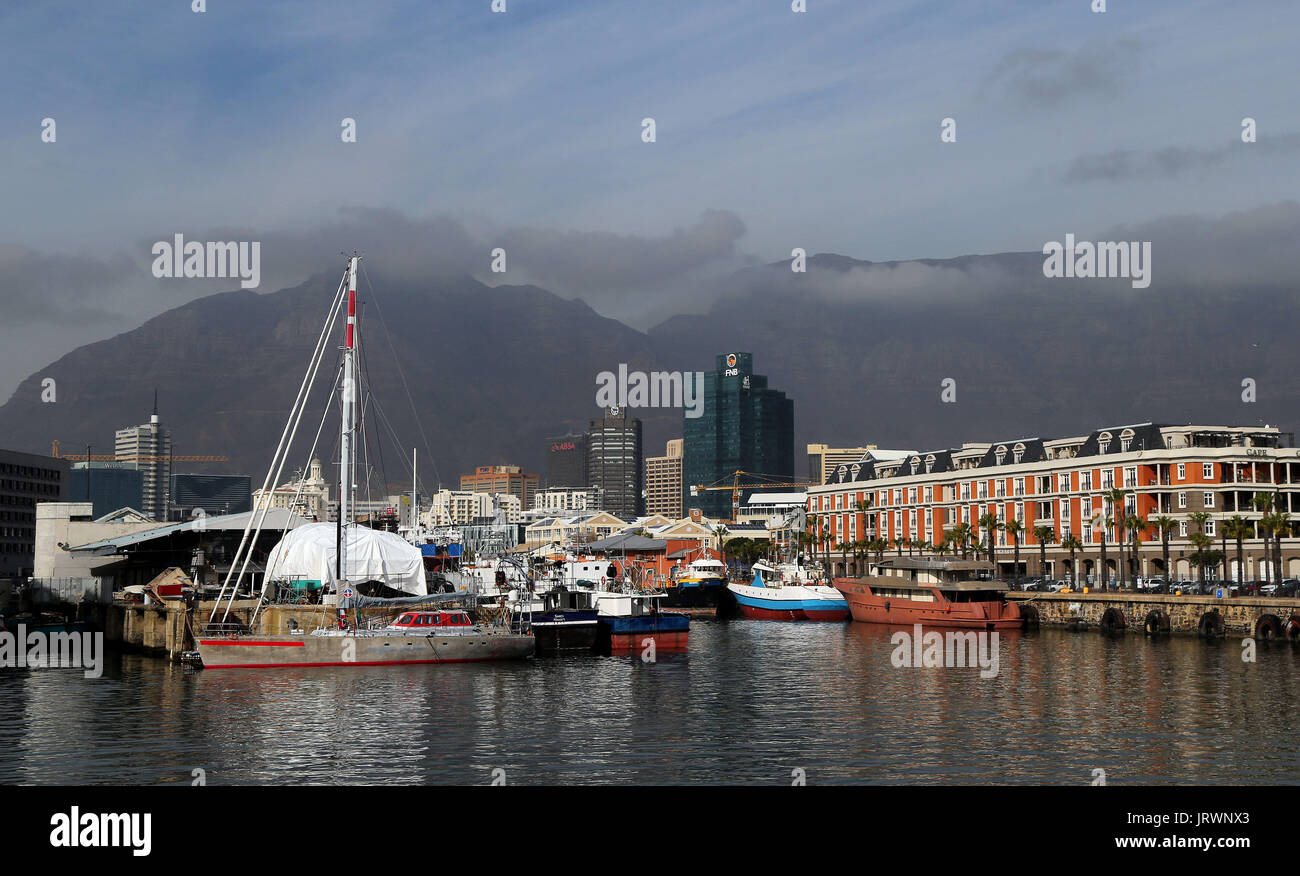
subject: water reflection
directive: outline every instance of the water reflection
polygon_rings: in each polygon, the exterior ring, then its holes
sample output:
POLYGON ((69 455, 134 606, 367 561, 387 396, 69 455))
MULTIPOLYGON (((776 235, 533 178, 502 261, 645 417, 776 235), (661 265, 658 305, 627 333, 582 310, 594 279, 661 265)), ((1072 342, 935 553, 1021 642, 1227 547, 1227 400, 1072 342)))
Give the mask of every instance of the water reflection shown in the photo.
POLYGON ((858 624, 794 624, 736 621, 694 623, 690 654, 664 654, 651 666, 634 657, 572 658, 504 664, 201 672, 134 655, 111 658, 103 679, 87 680, 74 671, 8 671, 0 676, 0 783, 189 783, 192 769, 203 768, 209 783, 488 783, 498 767, 510 783, 790 783, 793 768, 806 770, 808 783, 1089 783, 1094 768, 1106 769, 1109 783, 1300 782, 1300 746, 1295 737, 1300 648, 1261 645, 1255 663, 1242 662, 1240 643, 1057 631, 1000 635, 1000 675, 982 680, 977 669, 894 668, 890 630, 858 624))

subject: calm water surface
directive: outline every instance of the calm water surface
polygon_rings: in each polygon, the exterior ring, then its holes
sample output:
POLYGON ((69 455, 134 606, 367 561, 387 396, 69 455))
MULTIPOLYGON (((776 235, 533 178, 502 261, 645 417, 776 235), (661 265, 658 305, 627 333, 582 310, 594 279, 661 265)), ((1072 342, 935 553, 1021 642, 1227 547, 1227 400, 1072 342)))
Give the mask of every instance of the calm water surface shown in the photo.
POLYGON ((87 680, 74 670, 4 670, 0 676, 0 783, 190 784, 192 769, 204 769, 209 784, 378 783, 486 784, 500 767, 510 784, 659 783, 788 784, 796 767, 806 771, 808 783, 1089 783, 1094 768, 1106 769, 1109 783, 1300 783, 1300 647, 1260 647, 1256 663, 1242 662, 1240 643, 1055 631, 1000 636, 1001 674, 985 681, 975 669, 910 669, 891 666, 890 630, 858 624, 693 621, 689 655, 662 655, 654 665, 632 658, 548 658, 516 663, 335 669, 195 671, 150 658, 110 655, 103 679, 87 680))

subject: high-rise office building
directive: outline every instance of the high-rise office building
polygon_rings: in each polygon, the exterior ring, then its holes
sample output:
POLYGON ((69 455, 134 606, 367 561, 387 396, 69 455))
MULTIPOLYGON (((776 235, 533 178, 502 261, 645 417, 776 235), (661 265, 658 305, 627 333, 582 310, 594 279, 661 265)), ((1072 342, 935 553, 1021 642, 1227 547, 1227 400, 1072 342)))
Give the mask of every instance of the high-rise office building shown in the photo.
POLYGON ((190 519, 200 512, 207 516, 244 513, 252 509, 251 478, 245 475, 174 474, 171 480, 170 500, 171 518, 175 520, 190 519))
POLYGON ((684 516, 683 505, 682 459, 683 455, 683 439, 672 439, 667 442, 665 455, 660 457, 649 457, 646 461, 646 515, 660 514, 675 520, 684 516))
POLYGON ((644 476, 641 420, 630 417, 625 409, 612 407, 607 409, 602 418, 591 420, 588 435, 588 476, 593 486, 603 490, 605 510, 626 519, 640 517, 644 511, 644 476))
POLYGON ((840 464, 855 464, 869 451, 879 449, 874 444, 857 447, 832 448, 825 444, 807 444, 809 472, 809 482, 813 485, 823 485, 840 464))
POLYGON ((160 425, 155 400, 155 408, 147 424, 116 430, 115 453, 118 462, 133 463, 143 476, 143 497, 140 511, 156 520, 163 521, 167 519, 168 492, 170 484, 172 443, 170 432, 160 425))
POLYGON ((591 485, 588 479, 587 464, 587 436, 582 434, 567 434, 559 437, 548 439, 546 461, 546 489, 551 490, 560 488, 575 489, 585 489, 591 485))
POLYGON ((143 496, 143 473, 130 463, 102 461, 74 463, 69 475, 69 486, 67 497, 70 501, 88 501, 92 503, 92 516, 97 518, 124 508, 131 508, 142 512, 143 496))
POLYGON ((462 475, 460 479, 460 490, 484 493, 499 493, 513 495, 519 498, 521 508, 532 507, 533 497, 539 487, 540 476, 533 473, 524 473, 519 466, 511 465, 478 466, 474 474, 462 475))
MULTIPOLYGON (((731 518, 731 491, 723 490, 700 491, 695 497, 689 495, 692 486, 714 484, 730 477, 738 470, 774 478, 794 478, 793 401, 781 391, 768 387, 767 378, 753 373, 752 354, 745 352, 717 355, 714 370, 704 373, 704 401, 702 417, 684 417, 683 494, 688 507, 699 507, 709 517, 731 518)), ((747 493, 742 491, 741 503, 747 498, 747 493)))
POLYGON ((35 550, 36 509, 37 503, 65 501, 67 494, 69 464, 67 460, 34 454, 0 450, 0 578, 31 576, 34 570, 35 550))

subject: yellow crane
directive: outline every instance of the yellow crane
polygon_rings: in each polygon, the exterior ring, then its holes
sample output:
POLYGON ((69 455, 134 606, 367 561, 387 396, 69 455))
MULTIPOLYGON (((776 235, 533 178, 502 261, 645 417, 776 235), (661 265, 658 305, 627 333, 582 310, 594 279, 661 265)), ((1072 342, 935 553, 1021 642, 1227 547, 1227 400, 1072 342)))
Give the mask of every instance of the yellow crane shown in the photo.
POLYGON ((227 462, 229 457, 221 455, 175 455, 163 456, 141 455, 92 454, 60 454, 58 438, 53 441, 52 454, 53 458, 61 458, 73 461, 94 461, 151 462, 165 460, 176 462, 227 462))
POLYGON ((729 490, 732 494, 732 511, 731 522, 735 522, 739 514, 740 495, 743 490, 785 488, 807 488, 812 482, 801 480, 778 480, 773 476, 740 470, 736 470, 729 478, 722 478, 712 484, 691 486, 691 495, 696 495, 700 492, 729 490), (742 476, 766 479, 761 481, 741 483, 742 476), (731 483, 723 483, 729 479, 731 483))

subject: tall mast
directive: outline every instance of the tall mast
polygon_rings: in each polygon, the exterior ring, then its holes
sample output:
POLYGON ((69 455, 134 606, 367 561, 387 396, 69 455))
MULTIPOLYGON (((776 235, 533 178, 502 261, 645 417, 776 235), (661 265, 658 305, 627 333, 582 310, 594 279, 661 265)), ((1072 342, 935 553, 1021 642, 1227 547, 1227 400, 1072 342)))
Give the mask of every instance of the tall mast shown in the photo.
POLYGON ((346 580, 347 564, 347 533, 352 507, 352 466, 354 450, 353 440, 355 409, 355 368, 354 355, 358 256, 349 257, 348 268, 348 291, 346 337, 343 353, 343 375, 341 393, 341 421, 339 487, 339 521, 340 533, 338 549, 337 577, 342 581, 346 580))

